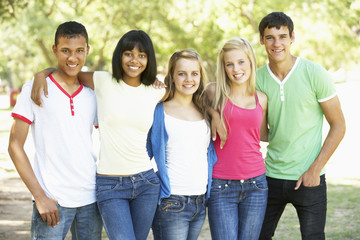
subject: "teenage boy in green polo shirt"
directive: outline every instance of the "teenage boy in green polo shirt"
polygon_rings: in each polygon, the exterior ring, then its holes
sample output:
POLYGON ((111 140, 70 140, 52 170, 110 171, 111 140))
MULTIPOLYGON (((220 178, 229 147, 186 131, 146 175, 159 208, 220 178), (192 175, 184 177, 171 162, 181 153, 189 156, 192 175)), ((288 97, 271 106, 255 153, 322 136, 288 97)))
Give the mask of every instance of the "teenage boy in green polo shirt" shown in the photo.
POLYGON ((295 39, 295 35, 293 31, 293 23, 290 17, 281 12, 273 12, 264 17, 259 25, 260 41, 264 46, 268 56, 269 63, 257 71, 257 89, 265 93, 268 98, 268 136, 261 140, 270 142, 267 148, 267 155, 265 159, 269 191, 267 208, 260 239, 271 239, 274 234, 278 222, 287 203, 293 204, 298 214, 302 239, 326 239, 324 233, 327 203, 325 174, 323 168, 335 150, 345 134, 345 122, 340 103, 330 76, 323 67, 306 59, 294 56, 290 53, 290 48, 295 39), (322 137, 323 115, 331 126, 324 143, 322 145, 322 137))

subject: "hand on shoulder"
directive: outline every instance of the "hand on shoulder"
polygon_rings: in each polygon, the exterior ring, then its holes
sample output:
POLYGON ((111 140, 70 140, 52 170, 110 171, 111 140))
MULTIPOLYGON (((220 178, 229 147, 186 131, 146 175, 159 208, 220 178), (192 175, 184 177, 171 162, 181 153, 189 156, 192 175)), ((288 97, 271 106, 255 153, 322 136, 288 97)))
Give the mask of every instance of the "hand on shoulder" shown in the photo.
POLYGON ((162 81, 158 80, 158 79, 157 77, 152 85, 155 89, 159 89, 166 88, 166 86, 162 81))
POLYGON ((212 83, 208 83, 205 88, 205 91, 210 101, 212 101, 214 99, 216 90, 216 83, 214 82, 210 82, 212 83))

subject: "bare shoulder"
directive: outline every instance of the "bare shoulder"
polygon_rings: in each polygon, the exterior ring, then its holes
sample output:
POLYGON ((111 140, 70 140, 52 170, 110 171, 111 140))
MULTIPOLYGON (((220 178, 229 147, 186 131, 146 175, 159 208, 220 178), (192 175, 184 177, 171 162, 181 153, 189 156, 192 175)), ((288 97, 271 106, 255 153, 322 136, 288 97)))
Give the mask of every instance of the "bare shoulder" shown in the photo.
POLYGON ((256 90, 256 93, 259 99, 259 101, 267 101, 267 97, 266 94, 260 91, 256 90))
POLYGON ((267 106, 267 99, 268 101, 266 94, 260 91, 256 90, 256 93, 258 97, 260 103, 263 108, 266 108, 267 106))

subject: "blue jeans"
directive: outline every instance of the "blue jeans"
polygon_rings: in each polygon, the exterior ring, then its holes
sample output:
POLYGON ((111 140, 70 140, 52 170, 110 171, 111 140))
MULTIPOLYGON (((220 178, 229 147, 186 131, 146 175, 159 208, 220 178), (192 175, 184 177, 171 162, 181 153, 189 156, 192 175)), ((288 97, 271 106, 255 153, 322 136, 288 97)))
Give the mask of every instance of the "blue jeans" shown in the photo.
POLYGON ((163 199, 157 209, 152 227, 154 238, 156 240, 196 240, 200 233, 206 216, 205 201, 205 195, 193 196, 172 195, 168 198, 163 199))
POLYGON ((300 229, 303 240, 307 240, 314 239, 318 240, 325 239, 325 235, 324 231, 326 219, 327 200, 325 175, 320 176, 320 177, 320 185, 315 187, 304 187, 302 184, 298 190, 294 190, 297 181, 293 180, 284 180, 267 177, 269 188, 269 192, 267 208, 260 238, 264 240, 271 239, 275 232, 279 220, 288 202, 291 203, 296 209, 300 224, 300 229))
POLYGON ((102 227, 103 227, 100 215, 98 209, 97 204, 95 203, 81 207, 75 208, 68 208, 62 207, 58 205, 59 216, 60 218, 60 223, 53 228, 52 226, 48 227, 46 223, 42 220, 41 216, 38 211, 34 202, 33 205, 33 211, 31 223, 31 239, 33 240, 37 239, 48 240, 61 240, 65 238, 71 226, 72 240, 101 240, 102 227))
POLYGON ((152 169, 141 173, 130 176, 124 177, 102 176, 98 175, 96 177, 96 188, 98 204, 101 216, 103 220, 105 229, 110 240, 114 240, 118 239, 125 240, 146 240, 150 230, 159 197, 160 189, 160 180, 152 169))
POLYGON ((244 240, 257 240, 259 236, 266 208, 268 188, 265 174, 264 174, 257 177, 245 180, 233 180, 213 179, 209 201, 208 202, 209 222, 212 239, 217 240, 235 240, 239 239, 244 240))

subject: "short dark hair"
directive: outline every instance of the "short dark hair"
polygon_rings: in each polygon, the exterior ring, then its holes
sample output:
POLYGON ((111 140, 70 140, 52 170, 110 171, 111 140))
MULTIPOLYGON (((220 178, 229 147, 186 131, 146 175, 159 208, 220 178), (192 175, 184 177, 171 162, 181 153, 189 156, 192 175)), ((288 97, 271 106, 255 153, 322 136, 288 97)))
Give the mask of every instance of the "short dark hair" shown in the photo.
POLYGON ((292 37, 294 27, 293 22, 290 17, 285 14, 282 12, 273 12, 269 14, 262 19, 259 25, 259 30, 261 37, 264 37, 264 32, 266 28, 271 28, 275 27, 278 29, 280 29, 282 25, 288 27, 290 37, 292 37))
POLYGON ((114 51, 112 60, 112 64, 113 76, 118 83, 123 77, 124 71, 122 67, 122 55, 124 51, 128 51, 138 47, 139 51, 147 53, 147 65, 145 69, 141 75, 141 82, 145 85, 149 85, 153 84, 156 78, 157 72, 157 67, 154 48, 151 40, 147 33, 141 30, 131 30, 122 36, 117 45, 114 51))
POLYGON ((74 38, 79 36, 83 36, 86 40, 87 45, 88 43, 88 35, 85 27, 81 24, 77 22, 73 21, 68 21, 70 22, 65 22, 59 25, 56 31, 55 36, 55 46, 57 46, 59 38, 62 37, 70 38, 74 38))

